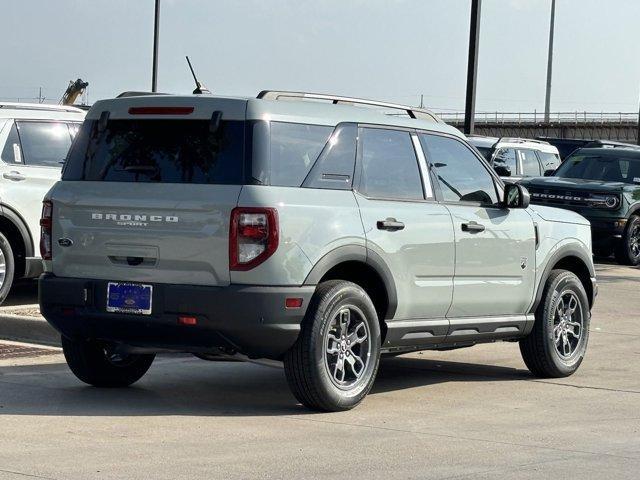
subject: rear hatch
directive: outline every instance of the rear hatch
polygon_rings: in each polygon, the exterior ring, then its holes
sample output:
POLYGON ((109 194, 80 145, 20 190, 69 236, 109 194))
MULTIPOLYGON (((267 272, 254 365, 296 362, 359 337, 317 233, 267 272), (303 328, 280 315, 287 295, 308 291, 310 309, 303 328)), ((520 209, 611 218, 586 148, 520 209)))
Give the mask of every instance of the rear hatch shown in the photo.
POLYGON ((225 286, 229 284, 229 226, 231 211, 236 205, 244 178, 245 140, 244 135, 246 100, 205 97, 150 96, 124 98, 96 103, 89 113, 64 165, 62 179, 49 194, 53 207, 53 273, 58 276, 125 281, 225 286))

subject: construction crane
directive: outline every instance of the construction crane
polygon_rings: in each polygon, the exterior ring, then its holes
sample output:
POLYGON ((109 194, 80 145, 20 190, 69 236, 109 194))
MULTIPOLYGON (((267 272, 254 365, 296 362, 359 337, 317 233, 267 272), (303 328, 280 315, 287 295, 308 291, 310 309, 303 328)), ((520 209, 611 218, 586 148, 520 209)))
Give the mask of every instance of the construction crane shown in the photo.
POLYGON ((68 86, 61 99, 59 103, 62 105, 74 105, 75 101, 85 90, 89 83, 79 78, 75 81, 70 81, 68 86))

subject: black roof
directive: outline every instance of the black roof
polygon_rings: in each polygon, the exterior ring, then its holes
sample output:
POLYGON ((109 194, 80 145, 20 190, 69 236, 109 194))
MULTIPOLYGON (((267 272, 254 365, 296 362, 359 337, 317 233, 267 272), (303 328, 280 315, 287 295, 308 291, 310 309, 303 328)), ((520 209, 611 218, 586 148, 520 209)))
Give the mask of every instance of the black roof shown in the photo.
POLYGON ((636 147, 632 145, 628 145, 626 146, 615 146, 617 147, 608 146, 590 147, 588 146, 577 149, 570 155, 579 154, 596 154, 600 156, 623 157, 627 157, 640 158, 640 147, 636 147))

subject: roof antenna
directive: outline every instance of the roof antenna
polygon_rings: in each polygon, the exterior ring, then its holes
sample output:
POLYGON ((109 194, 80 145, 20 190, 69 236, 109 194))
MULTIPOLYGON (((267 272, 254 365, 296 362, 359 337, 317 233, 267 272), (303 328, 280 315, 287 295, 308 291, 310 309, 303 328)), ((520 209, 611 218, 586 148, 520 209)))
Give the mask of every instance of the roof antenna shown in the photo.
POLYGON ((191 63, 188 56, 186 56, 186 59, 192 75, 195 82, 196 86, 192 93, 195 94, 210 94, 211 92, 204 86, 199 82, 194 71, 191 63))

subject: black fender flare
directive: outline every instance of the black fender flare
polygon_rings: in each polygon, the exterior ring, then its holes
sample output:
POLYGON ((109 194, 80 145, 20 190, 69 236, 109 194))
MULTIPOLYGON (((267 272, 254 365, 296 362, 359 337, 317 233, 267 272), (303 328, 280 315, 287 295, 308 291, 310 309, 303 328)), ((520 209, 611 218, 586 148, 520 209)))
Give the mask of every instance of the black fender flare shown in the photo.
POLYGON ((335 248, 323 256, 313 267, 304 282, 304 285, 317 285, 324 275, 331 269, 341 263, 351 261, 360 262, 369 266, 380 276, 387 292, 388 300, 388 307, 385 319, 391 319, 395 314, 398 305, 396 284, 390 269, 382 258, 374 252, 368 251, 364 245, 346 245, 335 248))
POLYGON ((25 248, 25 257, 34 257, 34 243, 26 223, 20 214, 10 207, 4 204, 0 204, 0 216, 5 218, 11 222, 16 227, 22 238, 25 248))
MULTIPOLYGON (((536 310, 542 298, 544 287, 555 265, 565 258, 574 257, 582 262, 589 272, 592 282, 595 282, 595 268, 594 270, 592 259, 589 258, 585 252, 574 245, 569 244, 561 247, 551 255, 537 284, 535 299, 529 313, 535 313, 536 310)), ((597 291, 597 287, 594 283, 592 290, 592 304, 597 291)))

